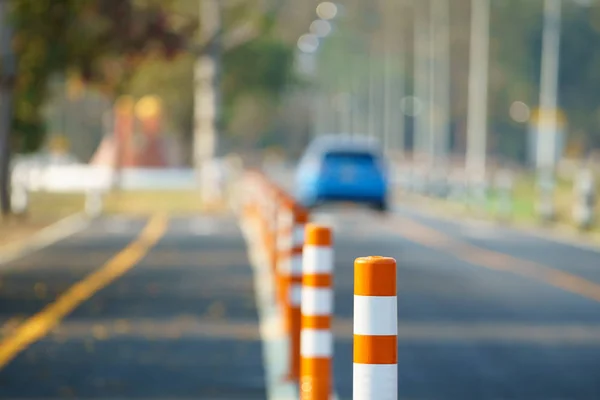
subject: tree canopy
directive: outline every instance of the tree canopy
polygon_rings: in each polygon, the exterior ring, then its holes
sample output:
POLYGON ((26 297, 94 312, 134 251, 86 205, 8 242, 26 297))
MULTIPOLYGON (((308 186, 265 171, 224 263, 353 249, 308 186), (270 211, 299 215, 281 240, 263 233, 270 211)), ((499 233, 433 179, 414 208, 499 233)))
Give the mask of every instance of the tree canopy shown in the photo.
MULTIPOLYGON (((40 148, 46 132, 42 115, 42 105, 49 100, 48 83, 54 74, 64 74, 70 86, 83 86, 95 88, 113 99, 122 94, 156 94, 165 98, 171 119, 177 130, 187 134, 191 132, 193 106, 193 59, 208 39, 198 36, 199 7, 196 1, 171 0, 11 0, 11 21, 15 30, 15 48, 18 67, 15 91, 15 112, 13 124, 14 148, 18 151, 31 151, 40 148)), ((260 8, 257 0, 243 0, 224 7, 223 24, 225 30, 223 84, 224 123, 229 120, 239 98, 250 93, 267 96, 274 102, 288 80, 292 65, 292 52, 289 46, 278 40, 271 32, 273 17, 271 13, 260 8)))

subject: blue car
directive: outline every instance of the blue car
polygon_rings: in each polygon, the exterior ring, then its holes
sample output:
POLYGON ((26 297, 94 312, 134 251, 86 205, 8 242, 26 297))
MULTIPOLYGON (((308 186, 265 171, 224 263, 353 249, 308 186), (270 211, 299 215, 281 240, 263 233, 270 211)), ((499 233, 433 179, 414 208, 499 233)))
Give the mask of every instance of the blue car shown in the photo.
POLYGON ((366 138, 349 137, 340 135, 326 135, 314 139, 305 152, 299 163, 296 175, 296 192, 298 201, 309 209, 324 203, 335 202, 350 202, 368 205, 379 211, 388 211, 389 182, 386 169, 386 161, 380 146, 376 141, 366 138))

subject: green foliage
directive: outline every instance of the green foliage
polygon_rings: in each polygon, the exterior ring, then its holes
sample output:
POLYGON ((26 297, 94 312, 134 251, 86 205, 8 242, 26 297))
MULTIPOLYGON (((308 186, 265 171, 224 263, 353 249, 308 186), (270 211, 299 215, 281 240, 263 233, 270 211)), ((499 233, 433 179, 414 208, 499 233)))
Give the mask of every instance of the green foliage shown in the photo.
POLYGON ((19 149, 26 150, 35 149, 40 143, 44 133, 40 108, 46 98, 48 92, 46 83, 53 72, 67 64, 68 54, 65 47, 60 45, 60 41, 68 36, 70 16, 75 12, 79 6, 77 0, 58 0, 52 4, 50 1, 20 0, 11 2, 11 13, 12 21, 15 31, 15 48, 17 59, 17 77, 15 89, 15 107, 13 125, 14 138, 19 149))
POLYGON ((14 144, 18 151, 31 151, 37 149, 43 140, 45 129, 41 115, 41 108, 48 95, 48 83, 51 76, 56 73, 81 77, 85 82, 101 85, 110 96, 119 94, 130 77, 144 58, 157 52, 166 57, 172 57, 183 45, 183 36, 169 27, 163 8, 151 3, 128 0, 10 0, 11 10, 11 19, 15 32, 15 49, 17 60, 17 79, 15 89, 15 111, 13 125, 14 144))
POLYGON ((223 89, 225 96, 231 99, 250 92, 272 96, 276 98, 281 93, 281 88, 290 82, 291 77, 290 73, 293 63, 293 53, 289 46, 275 39, 268 37, 261 37, 240 46, 234 50, 226 53, 223 58, 223 89))
MULTIPOLYGON (((46 131, 42 116, 42 107, 49 97, 48 82, 54 74, 65 75, 67 85, 82 83, 98 88, 111 98, 125 93, 140 96, 147 94, 159 95, 164 101, 171 129, 190 133, 192 129, 193 99, 193 55, 185 50, 195 40, 194 31, 198 23, 198 2, 185 0, 10 0, 12 8, 11 20, 15 29, 15 48, 18 62, 13 129, 16 151, 35 151, 43 142, 46 131)), ((291 80, 293 53, 290 47, 270 35, 275 19, 274 15, 261 12, 258 0, 243 0, 224 7, 223 24, 227 34, 245 24, 255 27, 256 34, 223 54, 223 89, 224 123, 228 122, 241 98, 250 94, 267 98, 273 103, 291 80)))

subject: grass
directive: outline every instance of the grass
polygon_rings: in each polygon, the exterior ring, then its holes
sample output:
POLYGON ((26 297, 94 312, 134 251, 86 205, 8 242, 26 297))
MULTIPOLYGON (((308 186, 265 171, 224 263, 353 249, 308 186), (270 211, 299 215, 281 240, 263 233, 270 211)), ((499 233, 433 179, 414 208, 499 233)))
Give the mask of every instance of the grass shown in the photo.
POLYGON ((211 207, 203 206, 198 190, 174 190, 166 191, 156 190, 154 191, 115 191, 104 196, 104 213, 111 214, 148 215, 159 212, 165 213, 171 215, 180 215, 195 214, 210 211, 220 211, 224 209, 221 204, 211 205, 211 207))
MULTIPOLYGON (((512 213, 511 217, 515 222, 534 223, 538 221, 538 217, 536 211, 536 205, 538 194, 534 177, 530 175, 520 177, 515 183, 513 195, 512 213)), ((573 189, 573 181, 565 179, 558 179, 556 183, 554 198, 554 203, 556 214, 556 222, 558 223, 575 226, 575 222, 572 216, 572 210, 575 199, 573 189)), ((488 212, 493 215, 497 215, 497 194, 491 193, 489 202, 495 205, 488 208, 488 212)), ((594 229, 600 229, 598 225, 598 220, 594 229)), ((600 185, 598 189, 600 193, 600 185)))
MULTIPOLYGON (((504 219, 516 224, 531 226, 540 224, 540 220, 537 214, 536 207, 538 193, 534 175, 524 175, 518 177, 514 184, 510 215, 504 219)), ((443 209, 442 211, 466 216, 475 215, 487 219, 501 219, 500 202, 500 194, 492 190, 487 197, 485 202, 480 209, 472 207, 459 200, 430 200, 443 209)), ((556 214, 555 224, 569 227, 575 231, 577 227, 572 217, 572 210, 574 202, 573 181, 566 179, 558 179, 556 183, 554 202, 556 214)), ((600 233, 600 216, 589 230, 595 234, 600 233)), ((600 202, 597 202, 596 213, 600 213, 600 202)), ((600 183, 597 190, 600 194, 600 183)))

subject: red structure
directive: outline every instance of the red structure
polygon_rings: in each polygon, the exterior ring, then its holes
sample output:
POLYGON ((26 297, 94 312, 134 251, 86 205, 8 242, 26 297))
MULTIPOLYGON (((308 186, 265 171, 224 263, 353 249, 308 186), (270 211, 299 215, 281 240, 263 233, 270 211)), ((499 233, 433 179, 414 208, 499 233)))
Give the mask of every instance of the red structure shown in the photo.
POLYGON ((129 167, 163 168, 169 166, 167 140, 162 136, 161 117, 159 112, 143 115, 138 119, 134 114, 133 100, 126 98, 115 104, 114 117, 114 134, 110 137, 106 137, 101 143, 90 163, 96 165, 101 165, 129 167))

